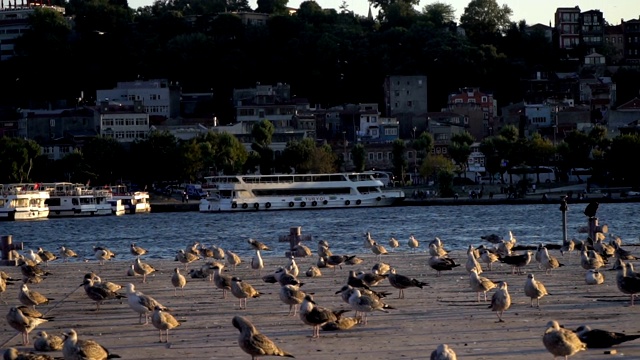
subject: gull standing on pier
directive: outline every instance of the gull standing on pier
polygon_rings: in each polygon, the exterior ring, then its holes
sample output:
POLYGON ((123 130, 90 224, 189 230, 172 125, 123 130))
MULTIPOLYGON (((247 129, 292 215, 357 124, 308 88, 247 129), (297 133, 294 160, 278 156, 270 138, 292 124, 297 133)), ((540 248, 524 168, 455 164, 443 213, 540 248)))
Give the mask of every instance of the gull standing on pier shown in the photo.
POLYGON ((228 265, 232 266, 234 271, 236 270, 236 266, 240 264, 241 260, 240 256, 229 250, 225 250, 225 257, 228 265))
POLYGON ((380 260, 382 255, 384 255, 388 254, 388 252, 385 247, 375 242, 374 242, 371 248, 371 251, 375 254, 377 259, 380 260))
POLYGON ((257 240, 250 238, 249 237, 248 242, 253 250, 260 250, 267 251, 271 251, 271 248, 269 247, 265 244, 257 240))
POLYGON ((231 277, 231 292, 235 297, 239 299, 239 309, 246 309, 247 303, 247 298, 256 298, 263 294, 256 290, 253 286, 248 283, 244 282, 238 277, 231 277))
POLYGON ((416 287, 423 288, 424 286, 428 286, 428 283, 419 281, 419 280, 402 275, 396 273, 396 269, 392 267, 388 276, 389 283, 395 288, 399 289, 399 298, 404 298, 404 289, 412 287, 416 287))
POLYGON ((557 321, 549 321, 547 324, 547 329, 543 336, 543 343, 546 349, 555 357, 560 356, 564 356, 565 360, 580 351, 586 350, 586 344, 581 341, 576 333, 570 330, 560 327, 557 321))
POLYGON ((16 330, 18 330, 22 335, 23 345, 29 345, 29 333, 38 326, 49 321, 48 319, 36 317, 32 317, 25 314, 19 309, 16 307, 11 307, 7 315, 6 314, 6 319, 9 325, 16 330))
POLYGON ((312 338, 319 338, 319 330, 322 325, 328 322, 334 322, 338 321, 342 313, 346 312, 346 310, 333 311, 323 307, 319 307, 313 300, 313 298, 310 294, 306 294, 304 299, 301 305, 299 314, 300 318, 304 324, 309 325, 313 327, 313 333, 312 338))
POLYGON ((413 234, 409 235, 408 246, 410 248, 412 252, 415 252, 418 247, 419 249, 419 241, 415 238, 413 234))
POLYGON ((289 312, 286 316, 293 316, 297 315, 297 308, 302 302, 306 294, 298 288, 300 287, 296 285, 282 285, 279 293, 279 297, 281 301, 289 306, 289 312))
POLYGON ((497 284, 492 281, 488 278, 479 276, 476 269, 472 269, 469 276, 470 280, 470 286, 473 291, 477 293, 477 302, 480 302, 480 293, 483 293, 485 302, 487 301, 487 297, 486 293, 491 290, 497 287, 497 284))
POLYGON ((561 263, 560 263, 557 258, 549 254, 549 253, 546 247, 542 247, 541 260, 541 264, 540 262, 542 269, 546 271, 544 273, 549 274, 551 270, 565 265, 561 263))
POLYGON ((23 284, 19 292, 18 297, 19 301, 23 304, 27 306, 32 306, 33 310, 38 305, 43 305, 49 304, 50 300, 55 300, 52 298, 48 298, 44 296, 40 293, 29 289, 26 284, 23 284))
POLYGON ((199 253, 198 251, 198 255, 195 254, 191 252, 185 252, 184 250, 180 249, 177 254, 176 257, 177 260, 185 265, 185 271, 189 270, 188 269, 188 264, 189 264, 196 261, 200 259, 199 253))
POLYGON ((140 256, 145 255, 147 252, 147 250, 141 247, 136 245, 135 243, 131 243, 130 246, 130 251, 132 255, 137 257, 140 256))
POLYGON ((392 236, 389 240, 389 245, 392 250, 390 251, 393 251, 400 246, 398 240, 393 237, 392 236))
POLYGON ((143 283, 146 283, 146 276, 151 274, 157 270, 152 266, 146 263, 144 263, 140 261, 140 257, 136 257, 136 260, 134 264, 134 271, 138 274, 143 275, 143 283))
POLYGON ((153 311, 156 306, 159 306, 161 310, 165 311, 169 311, 169 309, 165 307, 153 298, 139 291, 135 291, 135 286, 130 283, 127 286, 127 298, 130 308, 139 314, 139 323, 142 323, 142 317, 144 314, 145 320, 145 325, 148 324, 149 313, 153 311))
POLYGON ((465 265, 467 271, 470 272, 474 269, 476 270, 478 274, 481 274, 483 270, 481 266, 477 260, 475 254, 473 245, 469 245, 467 252, 467 257, 468 257, 467 261, 465 265))
POLYGON ((294 358, 294 356, 277 346, 271 339, 259 332, 249 320, 241 316, 233 316, 232 325, 240 331, 238 339, 238 344, 243 351, 252 356, 252 360, 256 360, 260 356, 277 356, 294 358))
POLYGON ((120 358, 120 356, 116 354, 110 353, 108 349, 93 340, 78 340, 77 333, 74 329, 71 329, 64 333, 65 339, 62 351, 65 360, 102 360, 114 358, 120 358))
POLYGON ((214 266, 213 269, 214 273, 213 280, 216 287, 222 290, 223 290, 223 299, 226 298, 227 290, 231 291, 231 277, 226 275, 221 274, 221 268, 218 266, 214 266))
POLYGON ((181 323, 177 320, 170 314, 162 310, 160 306, 156 305, 154 309, 153 313, 151 317, 153 326, 159 330, 159 342, 162 343, 163 335, 163 330, 166 334, 165 342, 168 342, 169 336, 169 330, 178 327, 181 323))
POLYGON ((616 283, 618 288, 621 292, 625 294, 629 294, 631 298, 631 306, 634 306, 634 298, 635 294, 640 293, 640 278, 633 272, 631 263, 626 263, 622 262, 622 265, 618 271, 616 278, 616 283))
POLYGON ((60 255, 63 259, 63 262, 67 262, 67 259, 70 258, 77 258, 78 256, 76 252, 69 248, 67 248, 64 246, 59 247, 60 255))
POLYGON ((530 297, 530 306, 533 307, 533 299, 536 299, 536 307, 540 308, 539 299, 547 295, 551 295, 547 291, 544 285, 540 282, 535 280, 534 275, 531 273, 527 275, 527 279, 524 286, 524 292, 526 296, 530 297))
POLYGON ((377 298, 362 294, 359 289, 354 289, 349 299, 349 303, 353 310, 362 314, 363 325, 367 325, 367 313, 375 311, 379 311, 383 312, 388 313, 388 309, 394 309, 394 308, 384 303, 377 298))
POLYGON ((182 296, 184 296, 184 290, 183 290, 186 285, 187 281, 185 276, 181 274, 179 268, 175 268, 173 274, 171 278, 171 282, 174 287, 174 296, 177 296, 177 288, 181 289, 182 296))
POLYGON ((264 267, 264 263, 260 253, 260 250, 256 249, 255 254, 252 258, 251 263, 251 268, 255 270, 257 270, 259 275, 261 274, 261 271, 264 267))
POLYGON ((495 311, 497 316, 499 320, 496 322, 505 322, 502 318, 503 313, 510 308, 511 304, 511 299, 510 295, 508 291, 507 282, 503 281, 498 284, 498 290, 493 294, 489 308, 493 311, 495 311))
POLYGON ((588 269, 585 275, 585 283, 588 285, 598 285, 603 283, 604 281, 604 275, 597 270, 593 269, 588 269))

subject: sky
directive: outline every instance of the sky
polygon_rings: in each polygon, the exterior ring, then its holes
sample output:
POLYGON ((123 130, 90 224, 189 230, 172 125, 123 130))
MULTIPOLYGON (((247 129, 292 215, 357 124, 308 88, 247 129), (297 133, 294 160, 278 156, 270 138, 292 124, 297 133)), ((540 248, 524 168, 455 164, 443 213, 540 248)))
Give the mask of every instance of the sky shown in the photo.
MULTIPOLYGON (((524 0, 515 0, 505 1, 497 0, 499 5, 507 4, 512 9, 513 13, 511 20, 517 22, 523 19, 529 24, 541 23, 547 25, 551 22, 553 27, 553 17, 557 7, 570 7, 579 6, 582 11, 592 10, 596 9, 602 11, 606 20, 611 24, 615 25, 620 24, 621 19, 628 20, 640 18, 640 7, 637 0, 611 0, 607 1, 597 0, 540 0, 536 1, 524 0)), ((369 4, 368 0, 345 0, 350 10, 359 15, 365 16, 368 14, 369 4)), ((451 4, 456 11, 457 20, 471 0, 438 0, 445 3, 451 4)), ((344 0, 315 0, 323 8, 333 8, 338 10, 344 0)), ((136 8, 153 4, 154 0, 129 0, 129 7, 136 8)), ((296 8, 305 0, 289 0, 288 6, 296 8)), ((426 5, 437 1, 429 1, 421 0, 417 10, 421 10, 426 5)), ((257 6, 257 0, 249 0, 250 5, 254 10, 257 6)), ((376 12, 372 9, 375 17, 376 12)))

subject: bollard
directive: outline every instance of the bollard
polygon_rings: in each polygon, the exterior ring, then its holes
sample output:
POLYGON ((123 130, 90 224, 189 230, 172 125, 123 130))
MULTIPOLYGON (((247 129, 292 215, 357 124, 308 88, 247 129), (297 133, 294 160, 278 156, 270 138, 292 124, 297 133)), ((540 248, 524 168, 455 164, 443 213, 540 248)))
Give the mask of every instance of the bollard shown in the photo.
POLYGON ((562 217, 563 237, 563 244, 566 244, 568 241, 568 235, 567 216, 568 206, 567 201, 567 197, 563 196, 561 200, 560 209, 562 213, 562 217))
POLYGON ((9 266, 17 266, 17 260, 13 258, 12 254, 12 250, 23 250, 23 243, 21 242, 16 243, 12 243, 12 235, 4 235, 6 236, 1 236, 0 241, 0 246, 2 253, 0 263, 0 265, 9 266))

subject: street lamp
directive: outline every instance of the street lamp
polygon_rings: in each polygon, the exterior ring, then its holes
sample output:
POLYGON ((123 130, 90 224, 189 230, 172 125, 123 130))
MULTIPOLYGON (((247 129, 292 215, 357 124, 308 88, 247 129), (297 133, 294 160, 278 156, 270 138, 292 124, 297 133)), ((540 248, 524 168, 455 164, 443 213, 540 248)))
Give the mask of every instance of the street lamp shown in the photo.
POLYGON ((415 182, 417 177, 417 151, 415 141, 417 127, 414 126, 412 130, 413 141, 414 157, 414 177, 413 181, 415 182))

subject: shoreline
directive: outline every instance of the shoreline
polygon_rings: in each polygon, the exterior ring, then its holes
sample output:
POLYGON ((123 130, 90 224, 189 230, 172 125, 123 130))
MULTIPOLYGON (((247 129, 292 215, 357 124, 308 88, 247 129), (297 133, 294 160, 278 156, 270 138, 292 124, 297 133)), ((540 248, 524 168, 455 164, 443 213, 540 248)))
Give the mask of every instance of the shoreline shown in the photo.
MULTIPOLYGON (((635 334, 640 330, 636 321, 640 306, 628 307, 630 297, 617 290, 614 271, 603 270, 605 284, 591 286, 584 284, 584 273, 577 252, 561 257, 557 250, 549 251, 566 265, 547 274, 533 261, 522 270, 534 274, 537 280, 543 282, 551 294, 540 300, 541 308, 532 308, 522 290, 527 275, 511 274, 511 267, 500 263, 481 275, 496 281, 507 281, 513 304, 503 315, 505 323, 496 323, 497 318, 484 301, 476 302, 476 294, 469 289, 468 273, 465 268, 466 252, 454 250, 450 256, 463 265, 438 276, 427 264, 428 254, 423 251, 412 255, 403 243, 401 250, 386 256, 384 261, 397 267, 397 272, 430 284, 424 288, 405 289, 405 299, 398 299, 398 291, 384 281, 373 289, 392 293, 383 301, 396 309, 370 314, 368 325, 360 324, 349 330, 334 332, 321 331, 320 339, 309 338, 313 330, 297 317, 287 316, 288 307, 278 299, 279 285, 262 282, 261 277, 289 261, 282 256, 265 256, 265 270, 260 274, 248 267, 249 258, 244 256, 242 264, 226 273, 238 276, 262 293, 259 298, 249 300, 246 310, 238 310, 238 300, 231 294, 222 300, 222 291, 206 280, 188 278, 184 296, 175 296, 170 280, 173 268, 185 269, 183 264, 169 260, 144 260, 159 270, 143 284, 140 276, 130 277, 124 275, 132 259, 113 261, 101 266, 95 260, 64 263, 57 259, 47 267, 53 274, 39 284, 29 285, 31 289, 55 299, 50 304, 36 307, 56 320, 41 325, 32 332, 31 337, 40 329, 56 335, 74 327, 80 339, 94 339, 114 353, 128 359, 246 359, 250 358, 237 346, 238 332, 230 323, 234 315, 243 315, 281 347, 301 359, 427 359, 439 343, 447 343, 461 359, 489 359, 496 360, 546 358, 551 356, 544 347, 541 339, 548 321, 556 320, 572 330, 585 323, 595 328, 635 334), (130 309, 126 301, 105 301, 98 310, 79 285, 84 274, 92 270, 104 279, 124 286, 130 282, 139 290, 169 307, 176 318, 185 321, 177 328, 169 331, 169 343, 158 343, 158 331, 151 325, 138 325, 138 314, 130 309)), ((297 259, 304 291, 312 292, 318 305, 333 309, 351 309, 335 293, 346 281, 349 270, 369 271, 377 259, 363 250, 357 255, 365 261, 358 266, 346 266, 335 271, 322 269, 322 277, 310 278, 303 276, 306 269, 317 261, 315 257, 297 259)), ((32 351, 33 347, 20 345, 21 336, 4 321, 0 341, 3 349, 12 346, 32 351)), ((630 359, 640 359, 640 339, 617 346, 617 352, 630 359)), ((10 285, 4 296, 9 305, 0 304, 1 310, 6 314, 9 306, 18 305, 16 284, 10 285)), ((604 349, 592 349, 576 354, 575 359, 604 359, 604 349)), ((6 266, 1 268, 15 278, 20 275, 20 269, 6 266)), ((190 264, 188 268, 200 268, 203 260, 190 264)), ((635 254, 640 249, 626 247, 635 254)), ((60 356, 61 352, 51 352, 51 356, 60 356)), ((237 246, 249 247, 244 243, 237 246)))

